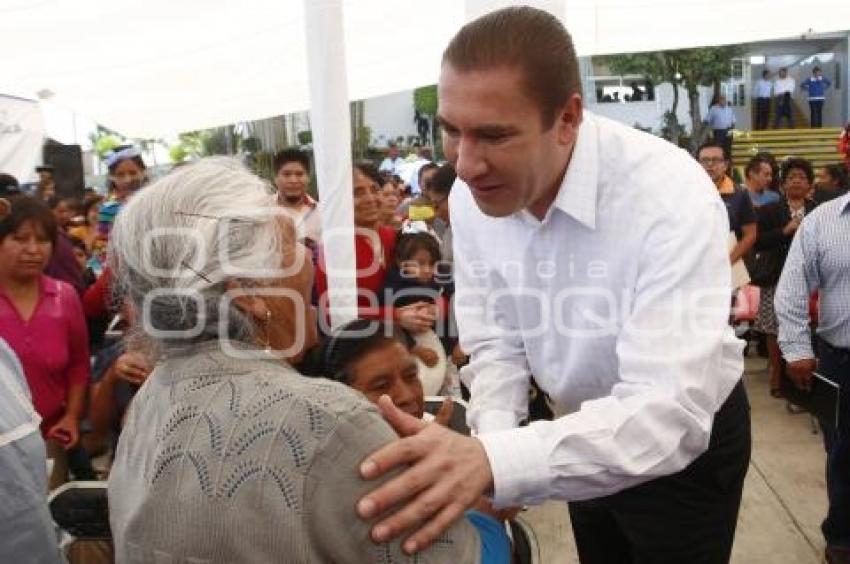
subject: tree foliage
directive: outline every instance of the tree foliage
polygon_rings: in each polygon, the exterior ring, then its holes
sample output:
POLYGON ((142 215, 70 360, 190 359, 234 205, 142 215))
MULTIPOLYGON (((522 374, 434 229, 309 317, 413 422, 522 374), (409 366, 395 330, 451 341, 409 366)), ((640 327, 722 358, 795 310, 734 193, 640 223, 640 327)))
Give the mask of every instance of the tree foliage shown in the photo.
POLYGON ((419 112, 431 116, 436 115, 438 104, 437 89, 436 85, 431 85, 429 86, 421 87, 414 90, 413 94, 414 100, 414 109, 419 112))
POLYGON ((604 57, 603 61, 614 74, 641 74, 656 84, 668 82, 674 85, 674 99, 672 111, 674 116, 678 105, 678 86, 684 87, 688 94, 689 109, 693 124, 693 129, 690 140, 691 148, 695 149, 706 133, 706 129, 702 122, 701 109, 699 103, 699 86, 712 86, 718 92, 720 83, 729 78, 732 60, 743 52, 742 46, 738 45, 662 51, 649 53, 615 55, 604 57))

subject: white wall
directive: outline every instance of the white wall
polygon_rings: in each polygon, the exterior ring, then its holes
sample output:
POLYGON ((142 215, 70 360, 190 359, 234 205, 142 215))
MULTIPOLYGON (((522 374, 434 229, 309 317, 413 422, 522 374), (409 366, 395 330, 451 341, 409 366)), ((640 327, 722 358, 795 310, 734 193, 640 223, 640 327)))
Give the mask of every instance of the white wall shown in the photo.
MULTIPOLYGON (((641 102, 595 103, 590 102, 586 105, 592 112, 631 126, 638 124, 644 128, 650 127, 654 133, 659 133, 662 127, 664 113, 672 108, 673 100, 673 87, 669 82, 655 86, 655 100, 641 102)), ((678 121, 684 126, 685 130, 689 132, 692 126, 686 89, 679 86, 679 98, 677 110, 678 121)), ((712 92, 711 88, 700 88, 700 96, 703 118, 704 118, 712 92)))
POLYGON ((399 136, 417 135, 416 126, 414 122, 413 92, 409 90, 373 98, 367 99, 364 105, 365 112, 364 119, 365 124, 371 128, 372 144, 378 147, 386 147, 388 140, 394 140, 399 136))

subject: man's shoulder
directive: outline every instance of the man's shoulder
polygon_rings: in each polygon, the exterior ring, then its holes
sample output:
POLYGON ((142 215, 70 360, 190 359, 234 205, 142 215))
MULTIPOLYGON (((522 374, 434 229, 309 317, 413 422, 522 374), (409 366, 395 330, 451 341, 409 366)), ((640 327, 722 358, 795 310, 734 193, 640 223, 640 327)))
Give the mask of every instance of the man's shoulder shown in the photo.
POLYGON ((685 182, 689 180, 710 181, 702 168, 687 151, 660 137, 600 116, 593 116, 598 132, 601 179, 629 178, 632 182, 645 186, 650 190, 660 190, 669 196, 672 186, 676 181, 685 182))
POLYGON ((804 217, 803 224, 811 226, 825 222, 831 221, 838 218, 842 211, 850 202, 850 193, 844 195, 820 204, 816 207, 804 217))

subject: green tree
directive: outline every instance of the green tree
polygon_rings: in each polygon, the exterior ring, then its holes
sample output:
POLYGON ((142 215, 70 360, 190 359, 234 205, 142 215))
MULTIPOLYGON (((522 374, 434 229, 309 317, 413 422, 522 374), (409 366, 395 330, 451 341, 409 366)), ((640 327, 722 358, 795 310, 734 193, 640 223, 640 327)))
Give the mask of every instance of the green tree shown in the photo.
POLYGON ((436 85, 431 85, 429 86, 421 87, 414 90, 413 94, 414 98, 414 109, 421 113, 433 116, 437 113, 438 104, 437 89, 436 85))
POLYGON ((437 85, 430 85, 415 89, 413 93, 413 100, 414 110, 425 116, 427 116, 431 124, 431 140, 434 148, 435 158, 439 157, 443 146, 438 142, 439 136, 439 125, 435 119, 438 107, 437 85))
MULTIPOLYGON (((699 86, 712 86, 717 93, 720 83, 729 78, 732 60, 743 52, 742 46, 738 45, 725 46, 662 51, 650 53, 615 55, 602 58, 612 72, 619 74, 641 74, 656 84, 668 82, 674 85, 674 99, 671 111, 674 117, 679 103, 678 86, 683 86, 687 92, 689 111, 693 125, 689 144, 693 151, 700 144, 707 133, 707 127, 703 124, 699 99, 699 86)), ((681 133, 677 120, 667 118, 665 123, 670 131, 671 140, 676 141, 681 133)))
POLYGON ((96 132, 91 133, 89 136, 94 151, 100 160, 104 160, 107 154, 123 143, 122 138, 113 132, 98 125, 96 132))

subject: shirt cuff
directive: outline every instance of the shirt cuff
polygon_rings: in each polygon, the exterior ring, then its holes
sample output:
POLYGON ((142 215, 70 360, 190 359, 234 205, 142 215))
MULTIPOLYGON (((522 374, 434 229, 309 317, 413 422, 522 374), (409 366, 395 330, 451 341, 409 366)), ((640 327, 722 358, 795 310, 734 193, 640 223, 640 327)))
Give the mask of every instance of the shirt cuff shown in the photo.
POLYGON ((801 346, 794 346, 796 347, 789 348, 783 351, 783 356, 786 362, 795 362, 800 360, 817 358, 811 347, 801 346))
POLYGON ((528 503, 532 504, 547 498, 546 485, 551 483, 552 479, 547 453, 547 446, 530 425, 526 427, 481 434, 475 437, 482 443, 488 458, 493 476, 494 489, 493 504, 497 509, 528 503))
POLYGON ((513 411, 499 410, 488 410, 481 413, 475 422, 474 428, 476 433, 490 433, 512 429, 518 427, 518 422, 513 411))

